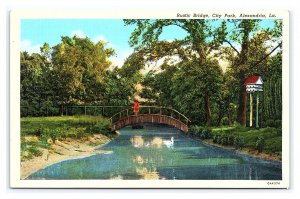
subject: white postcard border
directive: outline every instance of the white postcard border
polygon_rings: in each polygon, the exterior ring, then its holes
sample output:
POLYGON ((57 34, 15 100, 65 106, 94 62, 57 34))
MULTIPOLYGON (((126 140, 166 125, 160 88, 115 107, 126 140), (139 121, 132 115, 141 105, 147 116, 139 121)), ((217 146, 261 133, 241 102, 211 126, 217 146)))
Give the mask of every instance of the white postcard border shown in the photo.
MULTIPOLYGON (((10 18, 10 186, 13 188, 289 188, 290 178, 290 161, 289 144, 290 140, 289 115, 289 46, 289 12, 284 10, 258 10, 260 9, 251 10, 247 9, 243 10, 218 10, 196 9, 192 10, 176 9, 172 9, 168 10, 164 9, 116 9, 112 10, 108 9, 104 10, 98 9, 96 10, 17 10, 11 11, 10 18), (242 13, 255 15, 263 14, 267 17, 262 19, 283 19, 283 59, 282 74, 283 88, 282 93, 283 97, 282 124, 282 180, 271 181, 261 180, 255 180, 251 181, 245 180, 179 180, 175 181, 171 180, 21 180, 20 177, 20 24, 21 19, 117 19, 121 19, 125 18, 129 19, 156 18, 177 18, 178 14, 207 14, 211 16, 214 14, 221 14, 223 19, 226 14, 236 14, 237 18, 242 13), (270 18, 268 14, 275 14, 276 17, 270 18)), ((179 17, 185 19, 198 19, 203 17, 187 17, 179 17)), ((246 17, 242 19, 255 19, 252 17, 246 17)))

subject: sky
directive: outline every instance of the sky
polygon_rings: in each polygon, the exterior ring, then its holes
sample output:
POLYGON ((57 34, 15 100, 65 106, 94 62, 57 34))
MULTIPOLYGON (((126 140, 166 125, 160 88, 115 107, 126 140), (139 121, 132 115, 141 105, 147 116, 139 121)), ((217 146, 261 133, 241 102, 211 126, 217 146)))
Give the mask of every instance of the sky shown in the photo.
MULTIPOLYGON (((116 56, 112 57, 111 60, 114 65, 122 66, 126 57, 127 57, 133 52, 133 48, 129 46, 128 42, 132 31, 134 30, 134 26, 125 26, 122 19, 22 19, 21 24, 21 51, 26 51, 29 53, 40 52, 40 47, 46 42, 52 47, 59 43, 61 40, 61 36, 68 36, 72 37, 75 35, 79 37, 89 37, 93 42, 97 42, 100 40, 107 42, 107 46, 116 50, 116 56)), ((166 28, 165 27, 160 39, 170 40, 183 38, 187 35, 185 31, 175 26, 170 26, 166 28)), ((267 27, 271 27, 273 22, 270 20, 263 20, 260 26, 267 27)))
MULTIPOLYGON (((23 19, 21 22, 21 51, 27 51, 28 53, 39 52, 42 45, 46 42, 51 46, 54 46, 61 41, 61 36, 72 36, 76 35, 79 37, 89 37, 94 42, 101 40, 107 42, 107 46, 116 50, 116 56, 111 58, 114 65, 122 66, 124 59, 130 55, 133 51, 133 48, 129 46, 128 42, 132 31, 134 30, 134 26, 125 26, 122 19, 51 19, 23 19)), ((176 27, 167 27, 161 37, 162 39, 171 40, 175 38, 183 38, 186 36, 186 32, 176 27)))

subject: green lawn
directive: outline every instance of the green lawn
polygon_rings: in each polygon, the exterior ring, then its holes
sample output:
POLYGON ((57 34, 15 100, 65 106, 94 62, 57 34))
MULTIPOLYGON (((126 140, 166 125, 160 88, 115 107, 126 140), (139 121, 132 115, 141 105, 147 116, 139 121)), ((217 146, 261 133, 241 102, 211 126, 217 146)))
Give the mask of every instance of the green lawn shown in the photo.
POLYGON ((82 132, 88 127, 89 127, 98 123, 104 123, 105 125, 109 125, 109 120, 100 116, 55 116, 53 117, 29 117, 21 118, 21 135, 38 135, 40 130, 46 129, 51 130, 63 130, 67 133, 71 133, 82 132))
POLYGON ((34 135, 37 130, 40 129, 46 129, 46 128, 54 130, 57 129, 65 129, 70 132, 71 132, 75 130, 80 131, 85 128, 98 122, 101 122, 107 120, 102 117, 96 116, 56 116, 54 117, 29 117, 21 118, 21 134, 24 135, 34 135))

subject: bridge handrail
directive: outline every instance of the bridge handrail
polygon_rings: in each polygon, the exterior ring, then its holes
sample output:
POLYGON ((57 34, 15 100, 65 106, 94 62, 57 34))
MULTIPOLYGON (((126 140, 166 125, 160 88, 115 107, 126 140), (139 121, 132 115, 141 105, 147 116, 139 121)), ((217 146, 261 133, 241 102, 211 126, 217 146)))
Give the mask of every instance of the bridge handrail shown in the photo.
MULTIPOLYGON (((159 108, 160 110, 160 116, 161 115, 165 115, 168 116, 170 115, 162 114, 161 114, 162 112, 161 110, 164 109, 166 109, 176 113, 180 116, 179 119, 181 122, 181 117, 185 119, 186 123, 192 122, 187 118, 187 117, 178 111, 174 109, 169 107, 153 106, 142 106, 138 107, 141 109, 146 108, 159 108)), ((126 116, 127 117, 130 115, 128 114, 130 110, 133 110, 133 107, 129 107, 129 108, 122 110, 110 117, 110 120, 113 124, 113 121, 114 117, 119 116, 119 119, 125 118, 123 116, 122 118, 122 113, 125 112, 127 113, 126 116)), ((172 118, 172 113, 171 116, 172 118)), ((150 110, 149 111, 150 113, 150 110)))

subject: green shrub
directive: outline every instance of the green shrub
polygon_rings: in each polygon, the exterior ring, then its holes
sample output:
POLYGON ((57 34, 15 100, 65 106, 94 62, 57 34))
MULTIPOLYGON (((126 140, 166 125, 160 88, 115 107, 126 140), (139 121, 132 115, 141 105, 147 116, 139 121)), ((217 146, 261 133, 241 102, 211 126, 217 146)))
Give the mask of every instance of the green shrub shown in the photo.
POLYGON ((228 145, 233 146, 234 144, 234 142, 235 136, 231 135, 228 135, 228 145))
POLYGON ((274 127, 275 125, 275 121, 273 119, 269 119, 265 122, 265 126, 270 127, 274 127))
POLYGON ((22 157, 21 155, 22 161, 24 160, 28 160, 33 158, 34 157, 41 156, 43 154, 41 150, 39 150, 37 144, 35 143, 21 143, 21 151, 22 157))
POLYGON ((244 140, 242 139, 238 136, 237 136, 235 137, 234 138, 234 143, 233 144, 235 148, 240 149, 244 148, 245 144, 244 140))
POLYGON ((282 120, 275 120, 274 125, 275 128, 281 128, 282 126, 282 120))
POLYGON ((228 126, 230 123, 228 117, 224 117, 220 120, 222 121, 220 122, 222 126, 228 126))
POLYGON ((213 142, 217 144, 221 144, 221 134, 215 134, 213 137, 213 142))
POLYGON ((227 135, 223 133, 220 138, 220 144, 224 145, 228 145, 229 144, 228 141, 228 135, 227 135))
POLYGON ((200 139, 204 139, 202 140, 207 139, 211 139, 212 137, 212 133, 211 129, 208 128, 204 128, 200 134, 200 139))
POLYGON ((95 124, 87 127, 85 131, 87 133, 104 133, 110 131, 110 122, 108 120, 104 120, 100 122, 98 122, 95 124))
POLYGON ((49 137, 47 135, 45 136, 44 134, 42 137, 41 135, 40 142, 40 146, 43 148, 48 148, 50 145, 48 142, 49 137))
POLYGON ((76 133, 76 138, 79 139, 83 138, 87 136, 87 134, 90 134, 85 132, 85 131, 80 131, 76 133))
POLYGON ((263 136, 259 136, 256 141, 256 146, 255 144, 256 151, 257 149, 260 154, 263 150, 266 144, 265 139, 263 136))
POLYGON ((65 132, 61 129, 54 129, 47 132, 49 132, 49 136, 52 140, 54 143, 56 139, 57 140, 63 137, 64 133, 62 132, 65 132))
POLYGON ((47 146, 48 141, 49 137, 54 143, 56 139, 57 140, 58 140, 62 138, 66 138, 67 136, 67 134, 66 129, 62 128, 50 129, 47 128, 43 129, 43 132, 41 136, 40 135, 42 143, 46 146, 47 146))
POLYGON ((279 136, 282 136, 282 128, 278 128, 280 129, 277 129, 277 133, 275 133, 279 136))
POLYGON ((211 139, 212 137, 212 130, 210 128, 198 126, 194 125, 196 126, 192 126, 191 129, 190 135, 191 134, 198 137, 203 140, 207 139, 211 139))
POLYGON ((267 119, 269 120, 265 121, 264 126, 270 127, 281 128, 282 126, 282 120, 278 119, 277 120, 271 119, 267 119))
POLYGON ((42 151, 40 151, 37 147, 33 146, 32 146, 28 148, 28 152, 34 156, 37 157, 37 156, 41 156, 43 154, 42 151))
POLYGON ((41 136, 43 133, 44 129, 43 128, 39 128, 35 130, 31 133, 29 133, 29 134, 37 136, 41 136))
POLYGON ((196 126, 192 126, 191 129, 191 134, 197 136, 199 136, 202 132, 202 131, 204 128, 200 126, 194 125, 196 126))

